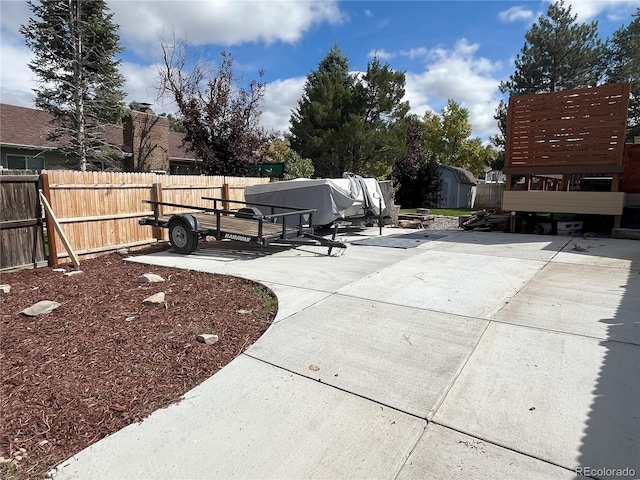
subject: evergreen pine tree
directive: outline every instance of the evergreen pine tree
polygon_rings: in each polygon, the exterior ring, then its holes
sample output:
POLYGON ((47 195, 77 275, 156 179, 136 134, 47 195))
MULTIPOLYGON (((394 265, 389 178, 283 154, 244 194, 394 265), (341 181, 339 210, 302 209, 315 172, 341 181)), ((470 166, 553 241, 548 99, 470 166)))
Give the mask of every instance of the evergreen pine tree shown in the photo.
POLYGON ((640 136, 640 9, 639 7, 630 24, 617 30, 607 44, 607 68, 606 73, 607 83, 618 83, 629 82, 631 86, 631 94, 628 118, 627 139, 632 141, 635 136, 640 136))
POLYGON ((366 74, 361 77, 350 74, 348 59, 335 44, 318 65, 307 77, 303 94, 291 118, 290 139, 291 147, 302 157, 312 159, 316 175, 322 177, 339 177, 346 171, 364 176, 383 177, 389 174, 399 151, 398 136, 394 129, 396 122, 405 116, 408 110, 408 104, 403 102, 405 77, 402 72, 395 72, 386 65, 382 66, 376 58, 369 63, 366 74))
POLYGON ((101 138, 105 124, 119 121, 124 110, 123 100, 125 95, 123 91, 124 78, 118 71, 120 62, 113 58, 122 50, 119 44, 118 27, 112 20, 113 15, 104 0, 42 0, 28 2, 33 15, 26 24, 20 27, 20 31, 29 47, 34 51, 35 59, 28 65, 41 82, 35 90, 36 95, 35 106, 54 115, 54 122, 49 137, 63 143, 61 150, 77 159, 81 170, 86 170, 91 161, 105 161, 106 142, 101 138))
POLYGON ((346 168, 346 152, 341 141, 342 129, 349 111, 349 106, 352 100, 353 79, 349 72, 349 63, 347 57, 343 54, 336 43, 319 63, 317 70, 313 70, 307 77, 302 98, 298 102, 298 106, 291 118, 290 138, 291 148, 304 158, 312 158, 316 175, 322 177, 340 177, 346 168))
MULTIPOLYGON (((501 82, 500 91, 505 94, 514 95, 552 92, 597 85, 603 75, 603 45, 598 36, 598 23, 594 21, 588 24, 577 22, 577 15, 572 14, 570 5, 566 7, 563 0, 549 5, 546 16, 541 16, 525 35, 525 43, 515 62, 516 69, 507 82, 501 82)), ((493 144, 504 148, 506 135, 506 121, 507 111, 506 104, 503 100, 497 109, 495 116, 502 133, 492 138, 493 144)))

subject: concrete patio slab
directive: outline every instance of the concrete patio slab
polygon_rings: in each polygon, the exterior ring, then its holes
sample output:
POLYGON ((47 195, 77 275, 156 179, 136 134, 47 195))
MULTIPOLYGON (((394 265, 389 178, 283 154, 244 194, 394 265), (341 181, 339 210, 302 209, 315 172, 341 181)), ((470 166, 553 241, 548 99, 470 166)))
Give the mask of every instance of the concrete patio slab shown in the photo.
MULTIPOLYGON (((431 249, 411 258, 410 261, 399 262, 388 268, 341 290, 341 294, 376 300, 382 300, 395 304, 482 318, 489 318, 499 310, 544 266, 544 262, 496 256, 490 257, 479 255, 454 252, 445 252, 431 249)), ((415 250, 385 249, 385 251, 411 251, 415 250)))
POLYGON ((460 371, 488 323, 482 320, 404 307, 373 301, 334 295, 274 326, 248 350, 247 354, 275 365, 355 394, 424 418, 429 418, 460 371))
POLYGON ((615 342, 604 342, 589 338, 492 322, 489 326, 466 366, 434 417, 435 422, 481 439, 573 470, 578 467, 607 468, 630 468, 640 473, 640 402, 640 346, 615 342))
POLYGON ((279 322, 299 312, 301 312, 331 295, 331 293, 300 288, 268 282, 261 283, 273 291, 277 298, 278 302, 278 310, 273 323, 279 322))
POLYGON ((516 258, 531 260, 549 261, 570 241, 570 237, 515 234, 495 232, 466 232, 462 235, 458 235, 444 240, 434 248, 441 251, 516 258))
POLYGON ((199 479, 220 478, 231 479, 262 478, 266 479, 301 478, 394 478, 425 428, 424 421, 266 364, 242 355, 210 379, 188 393, 181 402, 156 412, 142 423, 129 426, 86 449, 62 464, 55 479, 199 479))
POLYGON ((482 478, 496 480, 575 480, 575 474, 568 470, 501 447, 432 423, 430 423, 396 480, 418 479, 423 480, 476 480, 482 478))
POLYGON ((499 321, 563 332, 633 343, 640 345, 640 275, 636 272, 629 272, 623 268, 551 262, 516 295, 494 318, 499 321))
MULTIPOLYGON (((204 247, 189 257, 163 252, 133 261, 239 276, 266 283, 279 297, 280 310, 270 329, 247 351, 176 404, 101 441, 69 460, 58 478, 424 478, 575 478, 574 468, 640 470, 640 347, 634 313, 639 311, 639 243, 619 240, 559 237, 455 232, 409 249, 350 245, 341 257, 326 257, 326 249, 310 248, 235 251, 231 248, 204 247)), ((349 230, 343 239, 356 241, 376 234, 370 231, 349 230)))
POLYGON ((636 240, 613 239, 607 238, 581 238, 573 238, 570 242, 553 260, 556 261, 580 265, 594 265, 623 268, 624 269, 640 270, 640 243, 636 240))
POLYGON ((134 257, 128 260, 165 266, 192 269, 214 273, 233 275, 258 281, 328 292, 333 292, 349 284, 408 257, 420 253, 414 249, 385 249, 385 254, 380 256, 379 247, 349 247, 349 253, 337 256, 327 256, 327 248, 309 247, 280 250, 267 254, 258 251, 236 252, 222 251, 213 247, 197 250, 194 254, 186 256, 170 252, 163 252, 143 257, 134 257))

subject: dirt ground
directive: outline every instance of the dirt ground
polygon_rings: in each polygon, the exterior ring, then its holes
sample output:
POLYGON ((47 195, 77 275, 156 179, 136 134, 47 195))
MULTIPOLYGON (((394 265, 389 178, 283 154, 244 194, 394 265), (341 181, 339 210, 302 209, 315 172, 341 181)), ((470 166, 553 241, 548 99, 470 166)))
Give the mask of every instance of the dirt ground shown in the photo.
POLYGON ((125 262, 122 255, 111 254, 80 263, 83 274, 71 276, 45 268, 1 274, 0 283, 11 285, 10 293, 0 294, 0 375, 3 381, 0 396, 0 477, 18 479, 44 478, 48 470, 63 460, 110 434, 180 399, 183 394, 212 375, 248 347, 268 328, 277 311, 277 301, 267 289, 249 281, 192 271, 155 267, 125 262), (27 317, 18 312, 42 300, 56 301, 60 307, 43 316, 27 317), (139 283, 138 276, 154 272, 166 280, 160 283, 139 283), (145 305, 142 300, 158 292, 165 292, 165 301, 158 305, 145 305), (197 336, 206 333, 218 334, 219 341, 211 346, 197 341, 197 336))

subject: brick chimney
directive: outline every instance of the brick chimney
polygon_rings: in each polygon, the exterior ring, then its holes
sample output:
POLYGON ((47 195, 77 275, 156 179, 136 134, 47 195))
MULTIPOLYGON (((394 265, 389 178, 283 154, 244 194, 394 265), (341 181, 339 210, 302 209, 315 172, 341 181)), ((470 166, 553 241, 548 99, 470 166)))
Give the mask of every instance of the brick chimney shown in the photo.
POLYGON ((125 149, 131 152, 131 159, 128 163, 128 170, 144 172, 155 171, 169 171, 169 126, 168 119, 154 114, 148 103, 141 103, 139 111, 132 111, 130 115, 123 119, 123 142, 125 149))

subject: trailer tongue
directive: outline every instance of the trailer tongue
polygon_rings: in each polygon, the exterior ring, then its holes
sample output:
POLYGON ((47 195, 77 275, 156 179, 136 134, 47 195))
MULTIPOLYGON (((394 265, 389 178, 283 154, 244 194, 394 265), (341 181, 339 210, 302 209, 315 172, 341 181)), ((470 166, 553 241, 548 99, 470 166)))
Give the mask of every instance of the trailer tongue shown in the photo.
POLYGON ((205 200, 213 201, 213 208, 209 208, 148 200, 143 201, 154 206, 154 216, 140 219, 139 224, 169 229, 169 240, 174 251, 183 254, 190 254, 198 247, 198 239, 211 236, 219 240, 232 240, 249 244, 268 245, 319 246, 328 248, 328 256, 334 248, 346 249, 346 244, 316 235, 312 227, 315 209, 302 209, 277 205, 259 204, 252 202, 250 207, 246 202, 225 200, 219 198, 201 197, 205 200), (161 214, 162 206, 189 210, 188 212, 165 215, 161 214), (236 211, 229 210, 226 206, 230 203, 240 204, 245 206, 236 211), (270 213, 263 215, 263 211, 270 213), (223 208, 218 208, 219 203, 223 208))

